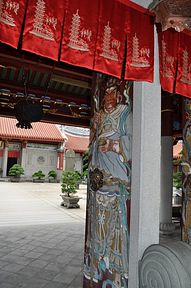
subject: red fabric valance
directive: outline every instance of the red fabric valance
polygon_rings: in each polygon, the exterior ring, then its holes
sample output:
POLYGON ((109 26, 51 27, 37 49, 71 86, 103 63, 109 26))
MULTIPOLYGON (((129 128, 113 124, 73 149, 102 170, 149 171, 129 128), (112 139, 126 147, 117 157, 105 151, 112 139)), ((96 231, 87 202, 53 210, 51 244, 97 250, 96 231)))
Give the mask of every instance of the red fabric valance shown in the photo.
POLYGON ((102 0, 100 4, 100 15, 99 20, 97 41, 96 45, 95 60, 94 70, 97 71, 121 78, 123 60, 124 58, 124 51, 126 35, 126 18, 129 14, 128 13, 128 8, 119 2, 115 1, 111 1, 109 6, 107 0, 102 0))
POLYGON ((28 3, 27 11, 26 15, 25 26, 23 34, 23 38, 22 47, 23 49, 54 60, 58 60, 58 56, 59 52, 64 14, 64 1, 40 0, 29 0, 28 3))
POLYGON ((153 82, 154 60, 154 26, 153 19, 148 15, 135 10, 130 7, 129 16, 129 28, 127 38, 127 53, 125 75, 125 79, 128 80, 146 81, 153 82))
POLYGON ((22 0, 8 1, 1 0, 0 3, 0 41, 13 47, 16 48, 18 47, 19 40, 25 12, 26 8, 26 0, 22 0))
POLYGON ((120 78, 123 72, 128 80, 137 80, 152 81, 153 77, 153 64, 154 60, 153 39, 153 33, 154 21, 150 22, 150 17, 148 10, 129 1, 125 0, 95 0, 90 2, 87 0, 29 0, 26 8, 26 0, 10 2, 2 0, 0 6, 0 41, 17 48, 20 38, 22 41, 22 49, 58 61, 60 60, 66 63, 99 71, 120 78), (133 58, 129 51, 133 45, 132 38, 138 34, 140 45, 140 57, 141 63, 149 63, 149 66, 142 65, 138 67, 129 65, 128 57, 133 58), (6 14, 14 17, 14 28, 9 25, 2 19, 2 15, 6 14), (132 37, 127 37, 127 32, 130 28, 133 35, 132 37), (126 61, 126 72, 121 68, 126 61), (125 43, 127 38, 127 60, 125 43), (129 14, 129 8, 136 19, 129 14), (146 34, 144 29, 148 29, 146 34))
POLYGON ((168 29, 167 31, 161 32, 158 33, 159 45, 159 51, 160 71, 160 82, 163 89, 164 90, 173 93, 176 76, 177 69, 178 53, 179 37, 180 33, 177 32, 173 29, 168 29))
POLYGON ((175 92, 184 96, 191 98, 191 33, 180 33, 180 39, 178 53, 178 67, 176 85, 175 92))
POLYGON ((13 158, 19 158, 20 156, 20 151, 8 151, 8 157, 13 158))
POLYGON ((191 50, 190 46, 191 40, 191 32, 186 31, 179 33, 171 29, 169 29, 163 32, 159 32, 159 49, 160 71, 160 80, 162 88, 167 92, 174 93, 191 98, 191 50))
POLYGON ((97 22, 99 10, 98 9, 98 0, 91 1, 91 5, 89 4, 89 0, 70 0, 66 14, 64 25, 62 46, 61 49, 61 61, 77 66, 81 66, 86 68, 93 69, 94 56, 95 50, 95 46, 97 34, 97 22))

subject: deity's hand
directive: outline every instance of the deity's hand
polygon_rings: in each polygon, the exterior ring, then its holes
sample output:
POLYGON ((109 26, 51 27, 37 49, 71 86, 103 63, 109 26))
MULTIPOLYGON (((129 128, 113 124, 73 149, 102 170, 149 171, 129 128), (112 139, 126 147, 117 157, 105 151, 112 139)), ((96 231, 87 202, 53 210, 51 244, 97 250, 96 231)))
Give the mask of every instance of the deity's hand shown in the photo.
POLYGON ((111 148, 110 145, 110 140, 105 138, 101 138, 99 141, 98 146, 99 144, 99 148, 101 152, 105 152, 104 153, 109 151, 109 148, 111 148))
POLYGON ((117 153, 119 153, 119 140, 105 139, 107 138, 100 138, 98 145, 99 143, 99 147, 100 151, 105 152, 103 153, 110 151, 117 153))

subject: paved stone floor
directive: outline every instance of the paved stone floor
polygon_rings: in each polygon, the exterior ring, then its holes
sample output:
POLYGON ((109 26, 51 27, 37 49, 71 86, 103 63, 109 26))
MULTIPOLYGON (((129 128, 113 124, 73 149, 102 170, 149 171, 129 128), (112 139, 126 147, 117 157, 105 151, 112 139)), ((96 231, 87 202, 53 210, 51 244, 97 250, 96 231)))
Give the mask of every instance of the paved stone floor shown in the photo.
POLYGON ((80 209, 67 209, 60 206, 61 201, 60 192, 60 184, 48 183, 43 183, 39 184, 33 183, 20 183, 0 182, 0 288, 42 288, 40 287, 48 288, 82 288, 82 282, 83 254, 86 193, 86 187, 82 186, 78 193, 82 198, 80 201, 80 209))
MULTIPOLYGON (((79 203, 81 209, 67 209, 61 206, 60 187, 59 183, 21 183, 0 182, 0 288, 82 288, 83 251, 85 226, 86 190, 86 185, 81 185, 78 193, 82 198, 79 203)), ((175 239, 180 239, 180 225, 177 223, 175 233, 169 239, 169 236, 164 236, 160 238, 161 243, 175 239)))

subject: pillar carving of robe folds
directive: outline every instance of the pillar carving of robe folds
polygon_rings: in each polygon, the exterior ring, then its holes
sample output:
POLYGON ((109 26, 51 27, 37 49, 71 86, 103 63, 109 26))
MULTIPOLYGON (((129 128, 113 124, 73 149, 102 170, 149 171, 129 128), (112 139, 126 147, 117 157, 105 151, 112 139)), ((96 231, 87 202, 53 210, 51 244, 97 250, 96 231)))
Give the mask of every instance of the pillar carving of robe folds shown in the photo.
POLYGON ((129 231, 129 220, 131 168, 131 150, 132 128, 132 110, 131 101, 129 96, 130 86, 130 82, 124 82, 98 74, 94 96, 95 104, 95 113, 93 118, 90 136, 89 165, 89 177, 87 209, 86 234, 84 262, 84 288, 95 287, 127 287, 128 277, 129 231))

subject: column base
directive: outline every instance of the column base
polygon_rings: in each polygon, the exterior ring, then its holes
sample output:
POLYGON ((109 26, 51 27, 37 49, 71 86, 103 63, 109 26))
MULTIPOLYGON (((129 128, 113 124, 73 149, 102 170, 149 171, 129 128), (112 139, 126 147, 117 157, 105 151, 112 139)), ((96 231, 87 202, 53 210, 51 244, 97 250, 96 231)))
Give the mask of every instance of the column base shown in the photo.
POLYGON ((172 223, 160 223, 160 232, 161 234, 165 234, 167 235, 172 234, 175 230, 175 224, 171 222, 172 223))

